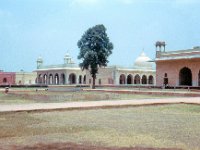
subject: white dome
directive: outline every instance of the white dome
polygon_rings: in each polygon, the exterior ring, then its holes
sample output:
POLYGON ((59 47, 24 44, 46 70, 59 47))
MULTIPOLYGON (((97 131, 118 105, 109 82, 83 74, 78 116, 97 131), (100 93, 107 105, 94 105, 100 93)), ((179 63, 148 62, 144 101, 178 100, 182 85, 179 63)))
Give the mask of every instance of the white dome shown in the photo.
POLYGON ((153 65, 153 63, 149 61, 151 61, 152 60, 148 57, 147 57, 145 53, 143 51, 140 56, 135 60, 134 64, 134 68, 143 69, 152 69, 153 65))

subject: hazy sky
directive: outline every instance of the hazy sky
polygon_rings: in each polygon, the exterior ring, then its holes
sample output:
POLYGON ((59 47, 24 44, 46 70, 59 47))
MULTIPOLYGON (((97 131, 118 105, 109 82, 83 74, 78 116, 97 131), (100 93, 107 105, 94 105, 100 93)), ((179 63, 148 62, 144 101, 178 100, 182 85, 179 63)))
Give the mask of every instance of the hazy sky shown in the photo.
POLYGON ((200 2, 197 0, 0 0, 0 69, 7 71, 18 71, 22 69, 26 71, 32 71, 36 69, 36 59, 41 55, 45 64, 62 64, 64 55, 69 52, 77 64, 78 62, 77 57, 79 50, 77 46, 77 42, 88 28, 100 24, 104 24, 107 29, 107 33, 114 45, 113 54, 109 57, 110 62, 109 65, 133 66, 134 61, 143 50, 150 58, 155 59, 155 47, 154 45, 157 40, 164 40, 167 44, 166 50, 173 50, 186 49, 200 45, 200 2))

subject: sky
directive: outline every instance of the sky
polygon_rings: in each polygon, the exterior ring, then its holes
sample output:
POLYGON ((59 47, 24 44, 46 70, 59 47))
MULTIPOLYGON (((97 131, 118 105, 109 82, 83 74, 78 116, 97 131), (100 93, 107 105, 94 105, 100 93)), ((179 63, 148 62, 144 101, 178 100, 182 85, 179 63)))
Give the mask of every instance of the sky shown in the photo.
POLYGON ((36 70, 36 59, 40 56, 44 59, 44 65, 63 64, 64 55, 68 52, 77 64, 81 61, 77 59, 79 52, 77 45, 78 41, 87 29, 98 24, 103 24, 106 28, 109 37, 114 46, 113 53, 109 58, 109 65, 118 65, 126 67, 132 67, 136 58, 144 51, 151 59, 155 59, 155 41, 166 41, 166 51, 188 49, 196 46, 200 46, 200 0, 0 0, 0 70, 9 71, 13 72, 22 70, 27 71, 32 71, 36 70))

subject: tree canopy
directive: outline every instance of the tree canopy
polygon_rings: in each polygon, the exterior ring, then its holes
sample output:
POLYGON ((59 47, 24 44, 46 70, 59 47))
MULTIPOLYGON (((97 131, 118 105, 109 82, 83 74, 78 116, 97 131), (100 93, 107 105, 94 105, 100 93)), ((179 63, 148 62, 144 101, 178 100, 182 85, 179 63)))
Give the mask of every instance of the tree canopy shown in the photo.
POLYGON ((108 57, 112 54, 113 45, 110 41, 108 35, 107 37, 106 28, 105 29, 104 25, 97 25, 91 28, 90 28, 86 31, 78 42, 77 44, 79 49, 80 49, 80 52, 78 56, 78 59, 80 59, 83 61, 78 65, 80 66, 82 70, 89 70, 91 75, 92 75, 93 81, 93 88, 95 88, 95 83, 96 75, 98 72, 98 68, 103 66, 107 66, 108 61, 108 57))

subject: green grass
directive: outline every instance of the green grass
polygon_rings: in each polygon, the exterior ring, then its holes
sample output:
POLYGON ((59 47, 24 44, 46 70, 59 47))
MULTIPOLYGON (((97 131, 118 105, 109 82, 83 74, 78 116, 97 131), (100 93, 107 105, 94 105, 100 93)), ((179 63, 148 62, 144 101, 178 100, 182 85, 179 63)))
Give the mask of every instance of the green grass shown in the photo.
POLYGON ((13 104, 32 103, 41 103, 60 102, 79 101, 89 101, 108 100, 121 100, 126 99, 124 100, 131 99, 138 99, 157 98, 166 98, 167 96, 146 95, 134 94, 113 93, 105 92, 93 92, 95 91, 89 92, 85 91, 73 92, 60 92, 40 91, 37 92, 33 91, 19 91, 17 92, 10 92, 7 94, 0 92, 0 104, 13 104))
POLYGON ((178 148, 194 150, 200 149, 200 105, 195 105, 177 104, 175 105, 143 106, 139 107, 116 108, 108 109, 75 110, 71 111, 36 112, 29 113, 25 112, 5 114, 0 114, 0 144, 1 146, 16 144, 34 144, 38 142, 50 143, 55 142, 64 142, 87 143, 94 145, 114 146, 121 147, 137 146, 150 147, 178 148))

